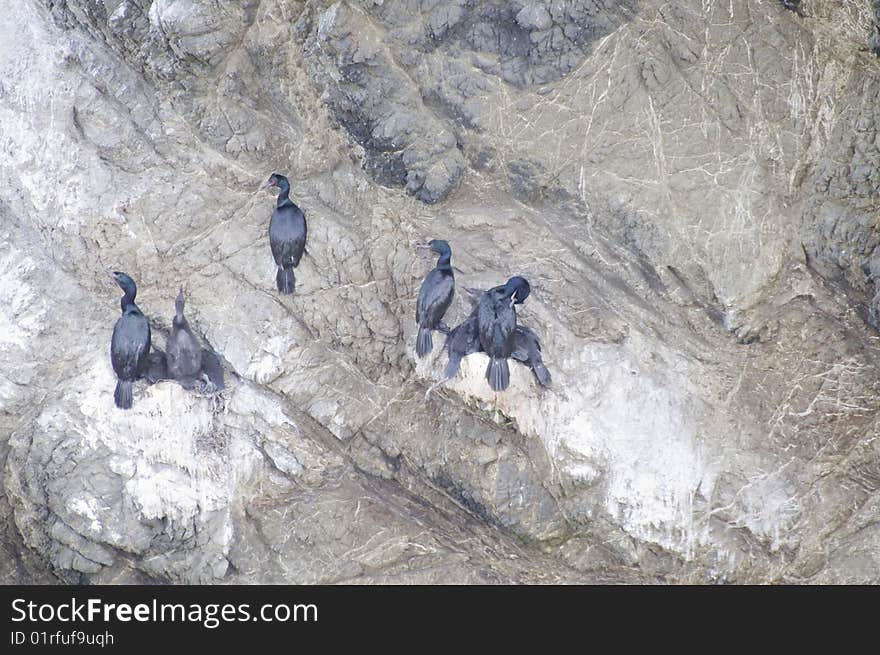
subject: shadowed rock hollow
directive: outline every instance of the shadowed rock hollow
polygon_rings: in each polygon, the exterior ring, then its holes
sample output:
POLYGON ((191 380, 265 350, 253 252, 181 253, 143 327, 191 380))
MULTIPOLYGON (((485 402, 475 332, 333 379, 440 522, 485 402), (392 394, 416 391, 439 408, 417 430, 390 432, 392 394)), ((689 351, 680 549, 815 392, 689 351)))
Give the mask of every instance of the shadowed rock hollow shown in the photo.
POLYGON ((804 18, 774 2, 547 0, 356 0, 338 1, 27 0, 16 12, 0 12, 0 545, 3 582, 843 582, 880 583, 880 69, 877 2, 803 1, 804 18), (417 256, 411 244, 434 236, 451 242, 458 292, 445 320, 455 325, 471 311, 463 287, 488 288, 517 273, 529 278, 533 291, 518 316, 540 334, 554 387, 541 390, 526 367, 512 363, 509 390, 494 397, 484 379, 485 355, 470 356, 455 379, 425 402, 424 392, 444 370, 441 335, 425 361, 414 360, 416 293, 433 260, 417 256), (133 410, 115 410, 108 347, 120 295, 105 268, 131 273, 160 348, 180 284, 187 288, 187 319, 223 358, 228 387, 219 397, 198 396, 169 381, 135 387, 133 410), (277 295, 266 233, 273 198, 255 191, 273 170, 286 174, 309 221, 309 239, 293 298, 277 295))

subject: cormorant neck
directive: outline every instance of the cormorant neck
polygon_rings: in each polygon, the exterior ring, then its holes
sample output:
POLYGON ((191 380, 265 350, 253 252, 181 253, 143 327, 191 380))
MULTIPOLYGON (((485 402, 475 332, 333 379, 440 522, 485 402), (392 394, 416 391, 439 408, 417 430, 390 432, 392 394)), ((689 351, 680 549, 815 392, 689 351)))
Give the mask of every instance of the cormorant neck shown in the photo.
POLYGON ((293 204, 289 198, 290 186, 286 181, 281 181, 278 185, 280 189, 280 192, 277 198, 277 206, 279 208, 288 204, 293 204))
POLYGON ((136 294, 136 287, 132 286, 124 289, 125 292, 123 297, 121 300, 121 308, 124 313, 128 307, 133 306, 136 294))
POLYGON ((184 314, 184 301, 181 291, 181 295, 179 295, 175 302, 175 315, 172 321, 176 324, 181 324, 185 321, 184 314))
POLYGON ((438 258, 437 264, 436 268, 442 270, 451 270, 451 253, 445 253, 438 258))

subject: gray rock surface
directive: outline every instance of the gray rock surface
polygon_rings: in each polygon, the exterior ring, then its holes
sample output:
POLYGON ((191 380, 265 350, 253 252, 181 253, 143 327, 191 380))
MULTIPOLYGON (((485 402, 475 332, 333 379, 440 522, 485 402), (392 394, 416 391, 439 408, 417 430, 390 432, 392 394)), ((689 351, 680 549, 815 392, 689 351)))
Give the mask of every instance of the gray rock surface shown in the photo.
POLYGON ((30 0, 0 16, 0 576, 3 582, 841 582, 880 583, 880 238, 880 59, 876 58, 877 2, 811 1, 801 17, 776 3, 435 0, 268 0, 221 4, 204 0, 30 0), (467 357, 458 376, 426 401, 423 394, 446 365, 439 346, 426 362, 414 359, 416 292, 432 261, 415 254, 411 243, 435 236, 451 242, 459 292, 446 318, 453 325, 470 311, 463 287, 489 288, 515 273, 527 276, 533 291, 519 315, 539 333, 554 387, 541 390, 526 367, 512 366, 510 389, 494 397, 484 382, 485 355, 467 357), (197 395, 170 381, 136 386, 132 411, 114 410, 108 347, 120 297, 104 269, 128 271, 139 283, 138 304, 157 328, 168 327, 178 286, 186 285, 189 322, 223 358, 228 387, 218 396, 197 395), (273 198, 255 191, 273 170, 287 174, 309 221, 309 241, 293 298, 277 296, 266 234, 273 198))

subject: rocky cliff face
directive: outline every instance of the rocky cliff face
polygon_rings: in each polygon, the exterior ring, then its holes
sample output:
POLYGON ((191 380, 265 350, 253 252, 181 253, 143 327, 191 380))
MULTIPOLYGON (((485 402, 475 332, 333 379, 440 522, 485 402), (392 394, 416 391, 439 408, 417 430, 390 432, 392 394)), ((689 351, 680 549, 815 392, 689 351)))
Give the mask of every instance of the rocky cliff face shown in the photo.
MULTIPOLYGON (((173 0, 31 0, 0 14, 0 498, 2 581, 122 582, 880 582, 880 132, 880 71, 877 2, 801 2, 804 17, 773 2, 546 0, 252 0, 235 3, 173 0), (423 394, 446 364, 438 346, 426 362, 413 358, 415 293, 433 261, 416 256, 411 243, 433 236, 451 242, 458 287, 488 287, 521 273, 534 289, 518 316, 539 333, 554 387, 540 389, 526 367, 513 365, 511 388, 495 397, 484 382, 485 356, 467 358, 458 377, 426 401, 423 394), (108 347, 120 293, 103 271, 108 267, 132 274, 161 348, 178 287, 186 286, 190 323, 223 356, 228 388, 219 396, 199 396, 171 382, 136 386, 132 411, 115 410, 108 347), (293 298, 277 295, 266 233, 273 198, 255 191, 273 170, 287 174, 309 221, 309 241, 293 298)), ((446 319, 455 325, 471 308, 460 290, 446 319)))

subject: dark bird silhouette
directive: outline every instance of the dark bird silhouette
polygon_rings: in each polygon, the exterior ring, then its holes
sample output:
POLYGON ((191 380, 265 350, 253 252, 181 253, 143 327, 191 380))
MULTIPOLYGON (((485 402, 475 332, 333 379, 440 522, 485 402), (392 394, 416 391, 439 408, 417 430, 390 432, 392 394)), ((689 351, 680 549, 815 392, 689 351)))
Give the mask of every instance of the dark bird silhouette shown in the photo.
MULTIPOLYGON (((163 360, 167 359, 167 374, 163 377, 175 380, 187 389, 195 389, 206 394, 213 394, 225 388, 223 365, 217 353, 208 345, 202 346, 203 340, 196 336, 184 315, 185 300, 182 287, 175 302, 175 315, 172 320, 172 328, 166 339, 167 356, 163 354, 163 360)), ((158 373, 160 369, 160 362, 156 361, 154 370, 158 373)))
POLYGON ((480 297, 476 309, 479 338, 482 349, 490 358, 485 375, 493 391, 503 391, 509 384, 509 369, 507 360, 511 355, 515 346, 516 314, 513 305, 518 301, 522 303, 531 291, 528 282, 522 277, 516 276, 509 279, 506 284, 490 289, 480 297))
POLYGON ((222 364, 219 355, 209 348, 202 349, 202 378, 205 382, 205 386, 204 391, 211 393, 225 389, 224 373, 222 364))
POLYGON ((184 315, 184 307, 185 301, 182 287, 180 289, 175 304, 175 315, 172 321, 172 329, 166 343, 166 356, 168 373, 172 378, 181 382, 188 387, 200 376, 202 367, 202 349, 198 340, 192 332, 184 315))
POLYGON ((430 353, 433 347, 432 330, 439 329, 448 332, 448 328, 441 322, 452 301, 454 293, 454 276, 451 266, 451 248, 446 241, 436 239, 418 247, 428 248, 439 255, 436 267, 427 274, 420 288, 417 301, 416 318, 418 329, 416 348, 417 356, 421 358, 430 353))
POLYGON ((533 330, 525 326, 517 325, 515 335, 515 347, 510 357, 529 366, 532 370, 539 384, 544 387, 549 387, 552 383, 552 376, 543 362, 539 338, 533 330))
POLYGON ((803 11, 800 6, 802 0, 780 0, 782 7, 797 14, 803 18, 807 17, 803 11))
MULTIPOLYGON (((447 352, 448 360, 442 379, 438 384, 442 384, 455 376, 459 369, 461 360, 468 355, 482 351, 477 323, 476 307, 464 321, 449 332, 444 346, 447 352)), ((528 327, 518 323, 515 332, 514 348, 511 354, 511 358, 529 366, 541 386, 548 387, 552 385, 552 376, 543 362, 540 342, 536 333, 528 327)), ((472 302, 476 304, 485 291, 466 288, 472 302)), ((516 304, 521 303, 525 298, 518 298, 516 304)))
POLYGON ((147 366, 151 342, 150 324, 134 302, 137 290, 135 282, 126 273, 114 272, 113 277, 124 292, 121 302, 122 314, 114 326, 111 342, 111 362, 118 380, 115 388, 114 399, 116 406, 123 409, 129 409, 132 405, 132 382, 140 377, 147 366))
POLYGON ((153 346, 151 351, 148 356, 147 361, 143 375, 143 379, 150 385, 154 384, 161 380, 168 379, 169 375, 167 369, 167 362, 165 353, 153 346))
POLYGON ((270 220, 269 229, 269 238, 272 254, 278 268, 276 275, 277 290, 283 294, 293 294, 295 286, 295 275, 293 269, 297 267, 305 249, 307 234, 307 226, 304 212, 289 199, 290 186, 287 178, 274 172, 262 188, 278 187, 280 192, 277 198, 277 203, 270 220))
POLYGON ((477 312, 476 307, 462 323, 451 330, 446 339, 445 346, 448 358, 448 362, 443 375, 443 379, 436 384, 441 384, 453 378, 459 370, 461 360, 467 355, 482 351, 477 322, 477 312))

